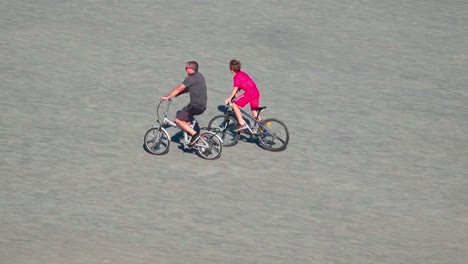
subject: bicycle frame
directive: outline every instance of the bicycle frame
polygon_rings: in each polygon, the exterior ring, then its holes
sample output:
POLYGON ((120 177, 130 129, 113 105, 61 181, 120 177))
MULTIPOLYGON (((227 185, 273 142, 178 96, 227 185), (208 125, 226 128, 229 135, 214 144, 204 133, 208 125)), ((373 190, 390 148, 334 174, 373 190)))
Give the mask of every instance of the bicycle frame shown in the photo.
MULTIPOLYGON (((173 121, 167 118, 171 102, 169 98, 166 108, 163 115, 161 107, 163 101, 160 101, 157 107, 157 123, 145 133, 144 140, 144 146, 146 151, 154 155, 164 155, 169 152, 170 147, 171 137, 165 128, 174 127, 179 128, 183 133, 183 138, 179 138, 180 148, 193 150, 198 156, 204 159, 211 160, 218 159, 221 155, 223 144, 222 139, 215 133, 210 131, 210 129, 206 127, 200 127, 198 132, 199 136, 196 143, 192 145, 189 145, 192 137, 182 129, 173 121)), ((195 129, 199 124, 194 116, 190 121, 190 126, 195 129)))
POLYGON ((241 134, 247 134, 254 138, 256 138, 259 145, 267 150, 274 151, 280 151, 285 150, 289 140, 289 133, 287 127, 282 121, 275 118, 266 118, 261 121, 257 120, 259 116, 266 107, 264 106, 255 108, 258 114, 256 115, 251 114, 241 108, 240 113, 245 121, 246 127, 242 129, 239 129, 239 121, 236 117, 231 103, 226 105, 224 112, 224 114, 213 117, 209 122, 209 128, 217 134, 223 141, 223 146, 230 147, 236 145, 240 138, 241 134))
MULTIPOLYGON (((162 120, 162 122, 160 121, 161 117, 159 114, 159 108, 161 104, 158 105, 157 112, 158 120, 157 118, 157 123, 152 127, 158 127, 158 126, 163 130, 167 132, 166 128, 171 127, 179 128, 183 133, 184 138, 183 139, 183 144, 184 148, 190 148, 187 146, 191 138, 187 133, 187 132, 183 131, 175 122, 167 118, 169 109, 172 102, 172 99, 167 99, 168 103, 163 115, 162 120)), ((194 128, 197 123, 197 121, 195 117, 191 119, 191 127, 194 128)))
MULTIPOLYGON (((243 118, 248 120, 250 122, 246 122, 248 131, 253 135, 257 134, 257 129, 260 125, 263 129, 263 125, 259 122, 257 118, 260 114, 267 107, 259 107, 257 110, 257 117, 255 117, 251 114, 244 110, 245 109, 240 108, 243 118), (252 123, 253 121, 253 125, 248 123, 252 123)), ((227 115, 231 115, 236 116, 232 108, 232 103, 228 105, 226 116, 227 115)))

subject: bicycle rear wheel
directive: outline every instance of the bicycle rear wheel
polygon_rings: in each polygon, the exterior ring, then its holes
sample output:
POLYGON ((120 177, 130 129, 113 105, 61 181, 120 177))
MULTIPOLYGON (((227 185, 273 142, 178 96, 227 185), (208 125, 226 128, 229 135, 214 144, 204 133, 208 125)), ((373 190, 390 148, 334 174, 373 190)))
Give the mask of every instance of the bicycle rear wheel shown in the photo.
POLYGON ((218 115, 211 119, 208 125, 212 132, 216 133, 222 140, 223 146, 228 147, 234 146, 238 143, 240 136, 240 132, 236 131, 238 123, 236 119, 231 116, 222 115, 218 115))
POLYGON ((289 141, 289 132, 285 124, 281 121, 273 118, 269 118, 264 120, 260 125, 259 123, 259 129, 257 138, 261 147, 267 150, 272 151, 282 151, 286 148, 289 141))
POLYGON ((201 158, 211 160, 218 159, 221 155, 223 144, 222 140, 214 133, 212 132, 202 132, 198 141, 194 147, 195 149, 196 154, 201 158))
POLYGON ((168 153, 169 149, 170 142, 170 138, 167 132, 163 129, 159 127, 154 127, 156 128, 152 128, 147 131, 144 137, 144 145, 147 151, 154 155, 163 155, 167 153, 168 153))

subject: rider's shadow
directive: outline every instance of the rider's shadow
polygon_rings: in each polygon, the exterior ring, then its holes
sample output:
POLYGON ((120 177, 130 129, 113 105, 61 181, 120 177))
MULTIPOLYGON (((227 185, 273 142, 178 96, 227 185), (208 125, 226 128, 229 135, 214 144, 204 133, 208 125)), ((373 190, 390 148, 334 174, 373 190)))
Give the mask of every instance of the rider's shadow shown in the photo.
POLYGON ((228 110, 227 109, 226 105, 220 105, 217 107, 220 112, 224 113, 228 110))
MULTIPOLYGON (((252 143, 256 143, 255 140, 250 134, 241 132, 239 140, 245 142, 252 143)), ((218 108, 218 111, 222 112, 224 115, 228 109, 227 109, 226 105, 220 105, 216 108, 218 108)), ((233 111, 232 116, 238 123, 237 117, 233 111)), ((250 121, 246 119, 244 119, 246 123, 250 126, 250 121)))

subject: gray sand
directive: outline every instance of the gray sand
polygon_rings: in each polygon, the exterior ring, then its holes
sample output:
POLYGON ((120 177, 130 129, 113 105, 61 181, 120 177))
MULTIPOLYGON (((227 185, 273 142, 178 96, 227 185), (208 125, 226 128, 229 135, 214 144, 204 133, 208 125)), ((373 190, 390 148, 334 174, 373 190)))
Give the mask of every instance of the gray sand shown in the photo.
MULTIPOLYGON (((345 1, 272 0, 230 1, 131 0, 125 1, 1 0, 0 5, 0 113, 0 263, 58 263, 373 263, 468 263, 468 21, 466 0, 388 1, 345 1), (231 89, 232 76, 228 71, 228 61, 233 58, 241 60, 245 70, 256 80, 262 94, 261 105, 269 106, 263 117, 275 117, 284 121, 290 130, 291 140, 286 151, 276 153, 265 151, 252 142, 241 142, 233 148, 225 148, 219 161, 207 161, 179 149, 175 142, 166 156, 151 156, 142 147, 144 134, 155 122, 156 101, 184 79, 186 61, 197 60, 209 86, 209 110, 198 119, 203 126, 215 115, 231 89)), ((179 97, 173 105, 175 110, 188 103, 188 97, 179 97)))

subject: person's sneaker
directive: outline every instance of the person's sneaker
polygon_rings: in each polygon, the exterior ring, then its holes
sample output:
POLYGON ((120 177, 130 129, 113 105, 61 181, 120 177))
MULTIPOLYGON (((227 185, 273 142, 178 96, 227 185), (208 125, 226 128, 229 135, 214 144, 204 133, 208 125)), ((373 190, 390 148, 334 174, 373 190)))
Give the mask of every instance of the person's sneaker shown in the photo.
POLYGON ((197 132, 196 134, 192 136, 190 141, 188 145, 190 147, 194 146, 196 144, 200 137, 200 134, 197 132))
POLYGON ((248 128, 247 123, 245 123, 242 125, 239 124, 237 127, 236 131, 241 131, 247 128, 247 126, 248 128))

